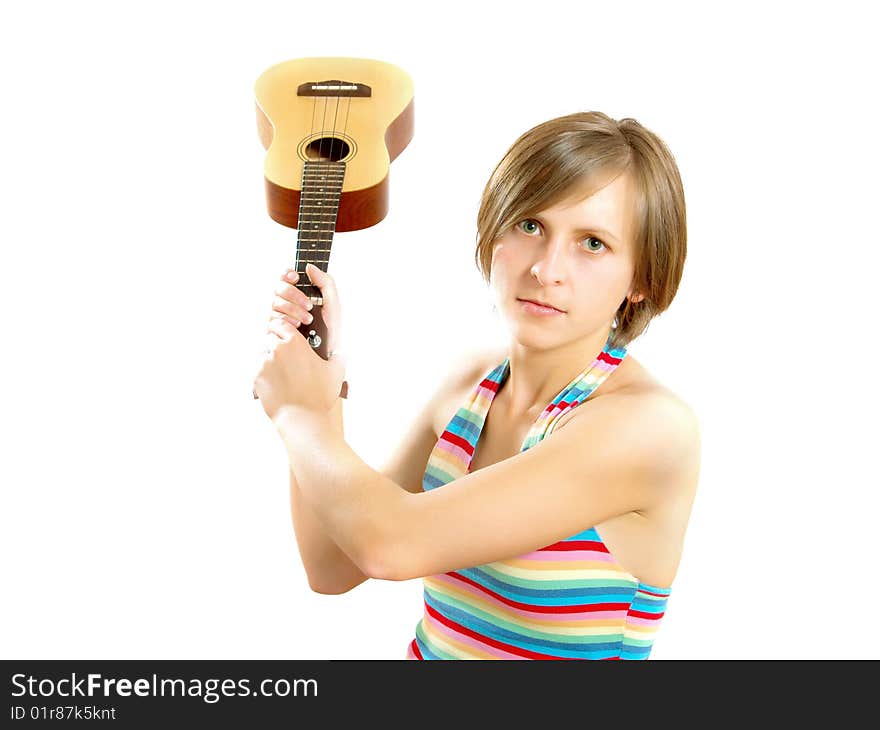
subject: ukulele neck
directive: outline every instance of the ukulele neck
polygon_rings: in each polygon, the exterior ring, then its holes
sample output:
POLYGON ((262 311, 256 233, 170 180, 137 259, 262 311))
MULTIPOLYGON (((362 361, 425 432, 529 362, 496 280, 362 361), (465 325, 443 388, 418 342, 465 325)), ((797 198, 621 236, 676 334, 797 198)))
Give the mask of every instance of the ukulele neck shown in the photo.
POLYGON ((320 296, 321 292, 318 287, 308 283, 309 279, 305 272, 306 264, 311 263, 323 271, 327 271, 330 258, 330 251, 338 213, 346 166, 346 162, 322 159, 305 161, 303 169, 302 188, 299 213, 296 269, 300 274, 300 282, 296 285, 308 296, 320 296))

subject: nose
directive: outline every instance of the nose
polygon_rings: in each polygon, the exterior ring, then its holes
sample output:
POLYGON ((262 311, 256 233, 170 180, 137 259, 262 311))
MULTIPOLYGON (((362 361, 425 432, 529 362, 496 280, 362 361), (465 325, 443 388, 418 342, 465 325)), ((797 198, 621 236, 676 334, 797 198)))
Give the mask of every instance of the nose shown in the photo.
POLYGON ((531 272, 542 285, 557 285, 563 283, 567 264, 567 243, 560 235, 549 239, 539 250, 539 256, 531 268, 531 272))

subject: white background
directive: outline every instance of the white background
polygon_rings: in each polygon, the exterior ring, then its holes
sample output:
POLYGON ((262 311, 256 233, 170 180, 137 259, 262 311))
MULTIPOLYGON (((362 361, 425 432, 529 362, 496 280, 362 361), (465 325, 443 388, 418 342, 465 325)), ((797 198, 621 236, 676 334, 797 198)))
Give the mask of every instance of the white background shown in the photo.
POLYGON ((330 267, 342 296, 352 394, 345 407, 346 435, 358 454, 377 469, 399 440, 414 409, 462 352, 506 339, 472 259, 480 191, 496 163, 518 135, 550 117, 588 109, 636 119, 664 138, 677 158, 688 201, 689 249, 683 282, 674 303, 629 350, 701 418, 702 475, 682 561, 651 659, 877 657, 877 450, 876 307, 878 154, 874 35, 863 3, 637 3, 487 2, 415 6, 338 1, 331 3, 17 3, 0 21, 2 303, 2 586, 0 641, 3 658, 402 658, 422 611, 421 581, 369 581, 345 596, 311 594, 298 554, 289 515, 286 453, 251 388, 277 278, 292 260, 296 232, 272 221, 266 211, 253 96, 254 79, 274 62, 305 56, 362 56, 398 64, 415 79, 415 137, 391 168, 390 214, 373 228, 336 235, 330 267))

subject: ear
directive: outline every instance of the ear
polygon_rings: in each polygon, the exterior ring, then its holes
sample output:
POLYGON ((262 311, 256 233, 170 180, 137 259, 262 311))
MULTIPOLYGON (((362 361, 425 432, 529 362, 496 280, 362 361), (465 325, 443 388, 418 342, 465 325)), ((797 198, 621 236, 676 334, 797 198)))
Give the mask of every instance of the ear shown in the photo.
POLYGON ((643 300, 646 297, 642 294, 638 293, 633 295, 631 291, 628 297, 633 304, 637 303, 643 300))

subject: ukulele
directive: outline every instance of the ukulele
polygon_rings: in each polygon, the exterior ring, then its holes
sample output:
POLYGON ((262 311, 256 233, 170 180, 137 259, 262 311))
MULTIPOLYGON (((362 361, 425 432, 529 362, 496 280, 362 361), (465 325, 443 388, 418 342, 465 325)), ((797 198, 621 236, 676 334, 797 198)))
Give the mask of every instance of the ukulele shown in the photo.
MULTIPOLYGON (((313 302, 313 322, 297 328, 322 359, 328 359, 326 325, 322 316, 321 290, 310 282, 304 270, 309 262, 327 272, 334 231, 352 231, 371 227, 385 218, 388 210, 388 177, 390 164, 412 140, 414 124, 413 83, 409 75, 394 64, 369 59, 338 57, 313 57, 290 60, 269 67, 255 82, 257 125, 260 141, 266 150, 264 173, 267 207, 270 217, 284 226, 297 229, 296 270, 301 274, 296 284, 313 302)), ((348 382, 342 384, 340 397, 347 398, 348 382)))

